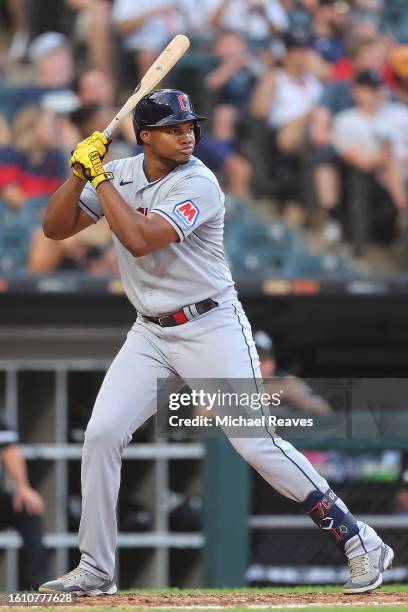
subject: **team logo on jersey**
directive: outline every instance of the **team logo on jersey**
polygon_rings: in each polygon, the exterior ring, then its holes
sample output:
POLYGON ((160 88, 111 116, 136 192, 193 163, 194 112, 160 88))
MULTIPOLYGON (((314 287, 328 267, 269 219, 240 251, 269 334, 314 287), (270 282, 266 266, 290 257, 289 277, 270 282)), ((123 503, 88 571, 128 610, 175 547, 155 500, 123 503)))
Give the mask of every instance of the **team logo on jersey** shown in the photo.
POLYGON ((187 227, 191 227, 194 225, 199 214, 199 210, 192 200, 187 200, 179 203, 174 206, 173 212, 180 221, 187 227))
POLYGON ((187 97, 185 94, 178 96, 178 99, 181 110, 185 111, 189 111, 191 110, 188 98, 187 97))

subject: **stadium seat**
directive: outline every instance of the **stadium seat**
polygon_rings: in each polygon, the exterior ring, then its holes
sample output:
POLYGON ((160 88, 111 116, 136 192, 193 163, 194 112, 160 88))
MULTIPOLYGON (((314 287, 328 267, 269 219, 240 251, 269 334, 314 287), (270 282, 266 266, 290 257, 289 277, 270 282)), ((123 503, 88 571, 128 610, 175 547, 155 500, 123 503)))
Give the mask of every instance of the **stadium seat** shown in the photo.
POLYGON ((28 245, 29 243, 26 229, 16 225, 14 228, 8 227, 9 228, 0 227, 0 271, 5 272, 20 270, 24 269, 26 263, 28 252, 28 245))
POLYGON ((22 210, 14 210, 0 200, 0 271, 5 272, 24 269, 26 263, 32 226, 30 214, 24 207, 22 210))
POLYGON ((32 198, 26 201, 25 206, 25 211, 29 218, 32 225, 37 226, 41 225, 44 214, 45 209, 48 201, 48 197, 39 197, 37 198, 32 198))
POLYGON ((381 30, 394 36, 398 42, 404 44, 408 43, 408 5, 406 0, 387 0, 384 4, 381 22, 381 30))

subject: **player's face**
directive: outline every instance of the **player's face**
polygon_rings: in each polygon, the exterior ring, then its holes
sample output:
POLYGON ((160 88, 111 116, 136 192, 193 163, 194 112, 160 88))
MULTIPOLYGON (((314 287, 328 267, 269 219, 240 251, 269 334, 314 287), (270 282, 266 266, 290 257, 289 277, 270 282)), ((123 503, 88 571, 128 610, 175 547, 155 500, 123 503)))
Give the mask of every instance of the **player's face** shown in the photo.
POLYGON ((159 158, 179 164, 187 163, 191 156, 195 145, 194 125, 193 121, 189 121, 178 124, 147 130, 142 135, 145 145, 149 146, 150 153, 159 158))

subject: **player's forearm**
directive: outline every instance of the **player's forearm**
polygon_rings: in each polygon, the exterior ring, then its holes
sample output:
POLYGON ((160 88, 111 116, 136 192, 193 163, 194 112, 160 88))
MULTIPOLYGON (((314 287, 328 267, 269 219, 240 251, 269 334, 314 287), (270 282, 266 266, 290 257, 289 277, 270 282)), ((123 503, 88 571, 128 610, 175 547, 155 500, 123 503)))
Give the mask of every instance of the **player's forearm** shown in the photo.
POLYGON ((3 462, 5 470, 13 481, 16 489, 29 485, 25 460, 20 451, 16 445, 9 445, 3 452, 3 462))
POLYGON ((129 207, 114 187, 108 182, 104 182, 97 188, 97 195, 106 219, 112 231, 129 252, 136 257, 141 256, 145 254, 149 244, 149 226, 150 222, 148 218, 129 207))
POLYGON ((80 210, 78 206, 78 201, 86 183, 73 175, 58 188, 50 198, 46 209, 42 225, 45 236, 52 239, 57 240, 65 239, 70 236, 77 221, 80 210))

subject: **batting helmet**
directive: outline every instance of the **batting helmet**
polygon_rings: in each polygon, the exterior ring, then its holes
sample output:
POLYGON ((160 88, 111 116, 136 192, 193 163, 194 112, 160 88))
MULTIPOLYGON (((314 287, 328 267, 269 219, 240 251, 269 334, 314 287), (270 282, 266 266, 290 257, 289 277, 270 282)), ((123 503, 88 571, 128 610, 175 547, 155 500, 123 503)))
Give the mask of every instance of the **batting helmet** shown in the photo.
POLYGON ((188 95, 179 90, 171 89, 160 89, 152 92, 144 96, 135 107, 133 118, 133 124, 138 145, 144 144, 139 133, 146 128, 173 125, 187 121, 194 121, 194 131, 196 144, 200 141, 201 132, 199 122, 205 120, 205 117, 197 115, 194 111, 192 103, 188 95))

